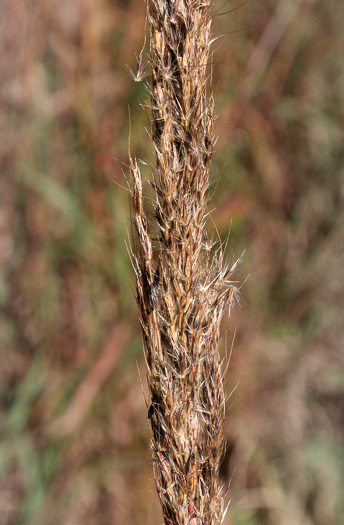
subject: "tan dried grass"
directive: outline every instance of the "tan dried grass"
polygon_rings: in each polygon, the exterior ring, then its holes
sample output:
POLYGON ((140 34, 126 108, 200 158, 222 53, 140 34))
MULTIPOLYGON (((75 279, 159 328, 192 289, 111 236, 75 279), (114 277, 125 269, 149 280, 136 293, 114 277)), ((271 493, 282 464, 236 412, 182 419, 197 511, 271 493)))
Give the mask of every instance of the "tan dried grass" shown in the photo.
POLYGON ((133 186, 132 192, 135 224, 139 248, 131 252, 136 278, 138 308, 143 337, 151 404, 148 413, 152 429, 152 445, 155 479, 166 525, 211 525, 222 522, 224 511, 223 498, 224 492, 219 483, 218 474, 223 445, 222 429, 225 415, 225 398, 223 386, 223 373, 218 348, 220 324, 225 309, 231 306, 236 290, 230 278, 236 264, 230 268, 224 263, 221 243, 210 243, 206 231, 206 220, 208 205, 209 171, 214 141, 214 98, 207 95, 208 73, 211 39, 211 0, 148 0, 147 13, 150 37, 152 137, 157 160, 150 185, 154 193, 153 205, 155 220, 150 226, 144 209, 141 176, 137 161, 129 157, 133 186), (158 230, 152 237, 149 227, 158 230))

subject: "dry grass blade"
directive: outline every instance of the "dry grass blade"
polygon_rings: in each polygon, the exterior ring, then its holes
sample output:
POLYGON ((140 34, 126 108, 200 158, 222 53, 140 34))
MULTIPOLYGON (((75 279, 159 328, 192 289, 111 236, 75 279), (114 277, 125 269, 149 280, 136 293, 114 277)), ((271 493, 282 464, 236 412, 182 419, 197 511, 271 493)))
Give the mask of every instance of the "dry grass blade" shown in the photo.
POLYGON ((151 401, 149 412, 153 435, 152 442, 155 479, 166 525, 210 525, 221 522, 224 512, 223 491, 219 485, 218 472, 222 449, 222 431, 225 401, 222 370, 218 350, 219 329, 224 310, 232 304, 235 288, 230 279, 233 270, 224 265, 221 244, 215 251, 206 234, 205 223, 208 204, 209 170, 214 141, 214 102, 212 96, 207 97, 208 63, 211 38, 211 2, 207 0, 148 0, 148 22, 150 34, 152 136, 157 157, 154 180, 150 182, 154 192, 155 235, 153 239, 144 209, 141 176, 137 162, 128 153, 133 184, 132 192, 135 224, 139 249, 131 254, 136 277, 138 306, 143 336, 151 401), (158 245, 154 248, 153 243, 157 237, 158 245))

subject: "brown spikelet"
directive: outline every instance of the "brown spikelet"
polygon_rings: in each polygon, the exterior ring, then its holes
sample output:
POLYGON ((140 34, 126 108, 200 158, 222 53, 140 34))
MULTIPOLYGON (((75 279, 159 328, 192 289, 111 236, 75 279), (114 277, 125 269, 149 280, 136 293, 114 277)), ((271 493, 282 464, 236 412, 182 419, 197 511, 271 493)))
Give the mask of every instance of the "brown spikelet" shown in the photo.
POLYGON ((218 349, 220 324, 225 308, 231 305, 235 290, 230 278, 236 264, 230 269, 224 265, 221 245, 215 250, 209 241, 205 228, 208 200, 209 170, 214 141, 214 100, 206 94, 209 53, 211 34, 210 0, 147 0, 150 37, 152 137, 157 159, 152 181, 155 222, 150 226, 159 232, 152 237, 144 209, 141 176, 137 162, 129 156, 133 186, 132 195, 139 250, 131 254, 136 277, 138 307, 143 337, 151 402, 148 414, 152 429, 152 445, 155 479, 166 525, 211 525, 222 522, 223 514, 223 492, 217 479, 222 448, 222 431, 225 403, 222 372, 218 349))

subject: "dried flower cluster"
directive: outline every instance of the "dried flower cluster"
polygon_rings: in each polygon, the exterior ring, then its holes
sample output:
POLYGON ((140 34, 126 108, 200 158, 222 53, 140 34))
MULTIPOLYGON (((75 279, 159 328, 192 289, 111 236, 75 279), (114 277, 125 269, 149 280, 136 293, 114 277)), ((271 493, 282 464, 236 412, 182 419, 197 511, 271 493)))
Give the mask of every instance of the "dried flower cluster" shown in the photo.
POLYGON ((151 403, 148 414, 151 424, 155 479, 166 525, 212 525, 221 522, 224 513, 223 492, 217 479, 222 449, 222 432, 225 404, 222 369, 218 349, 220 323, 225 309, 232 304, 235 288, 229 278, 236 264, 229 268, 224 264, 221 243, 216 248, 208 239, 205 227, 208 202, 209 170, 214 141, 214 97, 207 98, 208 63, 211 38, 211 0, 147 0, 150 38, 152 136, 157 159, 150 185, 153 190, 154 223, 149 225, 143 206, 142 180, 137 162, 129 156, 133 187, 134 220, 139 248, 131 253, 137 284, 137 300, 144 343, 151 403), (156 229, 152 237, 150 227, 156 229))

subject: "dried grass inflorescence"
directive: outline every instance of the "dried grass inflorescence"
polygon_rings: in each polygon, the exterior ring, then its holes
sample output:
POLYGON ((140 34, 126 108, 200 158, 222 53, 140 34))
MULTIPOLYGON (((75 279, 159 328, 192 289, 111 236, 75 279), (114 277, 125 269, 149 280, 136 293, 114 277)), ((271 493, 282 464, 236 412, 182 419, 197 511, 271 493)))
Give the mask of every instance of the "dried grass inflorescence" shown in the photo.
POLYGON ((217 478, 222 450, 222 430, 225 408, 222 367, 218 349, 220 323, 225 309, 231 305, 236 290, 230 278, 235 265, 230 268, 224 264, 221 243, 216 248, 208 239, 205 227, 208 203, 209 171, 214 141, 214 102, 212 96, 207 97, 208 64, 211 35, 211 0, 147 0, 150 37, 152 137, 157 159, 150 185, 153 190, 154 224, 150 225, 144 210, 141 174, 136 160, 129 156, 133 187, 134 220, 139 247, 131 253, 137 283, 137 300, 144 343, 151 403, 148 413, 152 429, 152 444, 155 479, 166 525, 210 525, 221 522, 224 514, 222 489, 217 478), (153 237, 150 232, 150 226, 156 229, 153 237))

